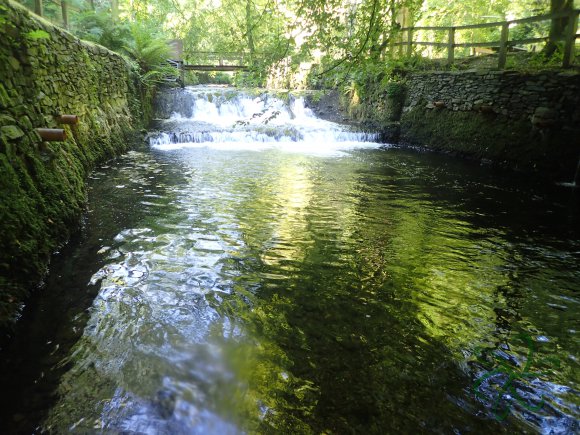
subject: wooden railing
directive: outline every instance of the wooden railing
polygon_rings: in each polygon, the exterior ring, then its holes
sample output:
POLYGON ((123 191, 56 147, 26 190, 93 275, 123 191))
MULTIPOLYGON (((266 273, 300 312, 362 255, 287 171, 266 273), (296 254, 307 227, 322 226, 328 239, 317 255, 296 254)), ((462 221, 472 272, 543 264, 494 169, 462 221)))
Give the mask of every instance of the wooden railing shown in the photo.
POLYGON ((44 16, 44 7, 45 3, 52 3, 61 7, 61 20, 63 20, 57 24, 59 24, 66 29, 70 28, 69 27, 69 19, 68 12, 71 10, 77 12, 81 11, 77 8, 70 5, 68 1, 64 0, 35 0, 33 12, 40 16, 44 16))
POLYGON ((188 53, 187 54, 188 59, 191 63, 208 65, 229 66, 243 66, 249 58, 249 53, 239 52, 218 52, 201 51, 188 53))
POLYGON ((403 42, 394 43, 393 46, 405 47, 409 57, 413 52, 413 46, 430 46, 447 48, 447 64, 453 64, 455 57, 455 47, 462 47, 466 48, 475 47, 494 48, 498 50, 498 69, 505 68, 508 49, 518 44, 529 44, 548 41, 548 36, 513 40, 509 40, 509 30, 511 25, 532 23, 557 19, 568 19, 564 41, 563 67, 568 67, 573 64, 576 39, 580 37, 578 33, 578 20, 580 13, 580 8, 570 11, 566 11, 542 15, 521 19, 506 21, 445 27, 407 27, 401 29, 403 42), (494 28, 501 27, 500 41, 488 42, 455 42, 457 31, 473 29, 494 28), (437 42, 413 41, 413 35, 418 31, 430 31, 447 32, 447 42, 437 42))

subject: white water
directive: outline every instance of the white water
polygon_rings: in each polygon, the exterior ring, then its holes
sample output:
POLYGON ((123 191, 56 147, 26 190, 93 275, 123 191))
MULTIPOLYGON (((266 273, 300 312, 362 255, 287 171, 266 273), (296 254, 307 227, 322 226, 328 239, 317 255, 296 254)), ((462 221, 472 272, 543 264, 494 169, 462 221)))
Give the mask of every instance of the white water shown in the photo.
POLYGON ((321 155, 335 155, 347 150, 358 148, 379 148, 379 134, 354 131, 349 127, 320 119, 305 105, 304 97, 291 97, 287 101, 265 94, 254 96, 222 88, 200 87, 189 87, 179 93, 175 94, 170 117, 163 121, 159 132, 152 133, 149 137, 150 145, 156 149, 165 150, 206 147, 223 150, 236 150, 240 149, 258 151, 269 149, 277 149, 285 151, 321 155))
POLYGON ((572 182, 567 182, 557 183, 562 186, 574 188, 580 187, 580 160, 579 158, 578 162, 574 176, 572 182))

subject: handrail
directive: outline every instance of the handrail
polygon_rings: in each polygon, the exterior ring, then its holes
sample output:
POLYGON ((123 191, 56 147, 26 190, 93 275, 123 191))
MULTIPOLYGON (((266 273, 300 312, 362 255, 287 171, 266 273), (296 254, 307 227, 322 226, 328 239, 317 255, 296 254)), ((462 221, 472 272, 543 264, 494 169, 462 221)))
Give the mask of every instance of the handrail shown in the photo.
MULTIPOLYGON (((65 29, 68 29, 69 25, 68 15, 68 11, 81 12, 83 11, 74 6, 71 6, 69 1, 65 0, 34 0, 34 7, 29 9, 38 15, 44 18, 44 3, 51 3, 61 7, 61 16, 62 24, 65 29)), ((21 3, 26 7, 27 7, 25 3, 21 3)), ((52 19, 50 21, 54 23, 52 19)))
POLYGON ((393 43, 392 46, 406 46, 408 55, 412 54, 412 45, 419 45, 441 47, 447 47, 447 63, 451 65, 454 61, 454 48, 459 47, 467 48, 472 47, 499 47, 498 68, 502 70, 505 66, 508 47, 517 44, 544 42, 548 40, 548 36, 515 40, 509 40, 509 29, 511 25, 537 22, 562 18, 569 18, 564 38, 565 44, 563 60, 563 67, 570 67, 574 60, 574 54, 575 42, 580 36, 577 32, 580 9, 574 9, 569 11, 561 11, 527 18, 469 25, 447 26, 422 26, 401 28, 400 32, 407 32, 406 41, 393 43), (462 30, 495 27, 501 27, 501 41, 460 43, 455 43, 455 33, 462 30), (426 30, 437 31, 447 31, 448 35, 446 42, 413 41, 413 32, 426 30))
POLYGON ((245 52, 225 52, 207 51, 198 51, 194 52, 191 52, 191 54, 195 54, 214 55, 249 55, 249 53, 245 52))
POLYGON ((223 52, 203 51, 187 52, 187 57, 190 62, 195 62, 195 65, 189 65, 189 67, 195 66, 201 68, 200 70, 211 67, 208 63, 214 63, 214 67, 220 67, 246 68, 244 61, 250 58, 250 53, 242 52, 223 52))
POLYGON ((519 19, 477 24, 452 26, 431 26, 409 27, 401 28, 400 31, 417 30, 446 30, 453 29, 458 30, 473 29, 491 27, 498 27, 507 24, 520 24, 536 22, 550 20, 560 18, 566 18, 572 15, 579 13, 580 9, 572 9, 574 10, 557 12, 519 19))

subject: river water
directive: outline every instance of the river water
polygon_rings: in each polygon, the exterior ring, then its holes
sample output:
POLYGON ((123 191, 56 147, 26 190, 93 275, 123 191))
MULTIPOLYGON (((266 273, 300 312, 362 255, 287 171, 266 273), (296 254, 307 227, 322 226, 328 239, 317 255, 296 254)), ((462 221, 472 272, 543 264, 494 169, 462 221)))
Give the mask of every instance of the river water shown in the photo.
POLYGON ((578 192, 444 156, 376 144, 376 137, 316 119, 299 98, 280 99, 213 88, 191 88, 166 94, 160 101, 158 130, 150 134, 149 143, 95 170, 89 179, 90 201, 82 233, 54 259, 46 285, 27 306, 11 344, 2 351, 2 402, 0 428, 3 433, 276 434, 421 433, 572 433, 579 430, 578 291, 580 287, 580 214, 578 192))

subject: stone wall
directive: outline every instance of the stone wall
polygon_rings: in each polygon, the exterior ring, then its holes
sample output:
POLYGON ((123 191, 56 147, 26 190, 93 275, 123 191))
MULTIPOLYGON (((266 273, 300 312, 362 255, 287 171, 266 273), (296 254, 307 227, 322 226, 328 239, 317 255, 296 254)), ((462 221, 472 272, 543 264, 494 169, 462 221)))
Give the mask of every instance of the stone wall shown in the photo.
POLYGON ((511 167, 528 171, 536 171, 551 178, 572 179, 580 153, 580 75, 576 72, 542 72, 527 74, 510 71, 463 71, 459 72, 444 72, 414 73, 406 79, 407 94, 400 122, 400 137, 401 141, 430 148, 454 152, 471 157, 490 160, 511 167))
POLYGON ((556 181, 572 181, 580 158, 580 74, 577 70, 528 73, 511 71, 469 70, 471 71, 416 72, 401 74, 403 79, 385 84, 378 82, 369 82, 362 91, 351 92, 348 98, 340 100, 341 116, 348 122, 358 123, 368 130, 379 131, 384 142, 406 144, 451 153, 526 172, 556 181))
POLYGON ((0 122, 0 327, 18 313, 18 309, 30 290, 41 280, 51 255, 58 246, 63 243, 78 226, 86 200, 85 178, 96 163, 120 153, 128 147, 128 136, 140 123, 141 115, 137 78, 123 58, 102 47, 82 42, 66 32, 53 26, 13 2, 0 1, 0 122), (42 142, 35 128, 65 128, 67 139, 59 142, 42 142), (79 115, 80 122, 76 125, 60 125, 57 117, 60 113, 79 115))

